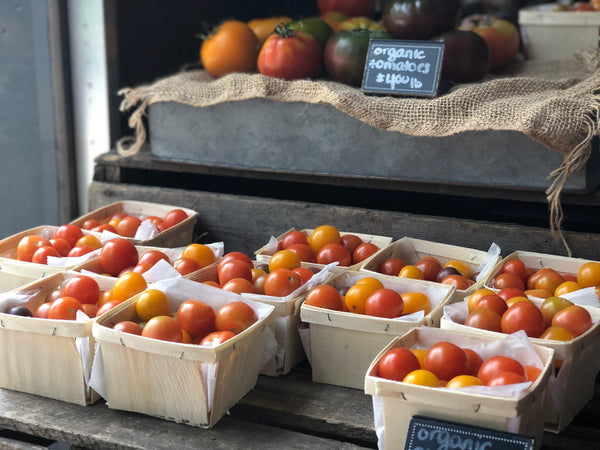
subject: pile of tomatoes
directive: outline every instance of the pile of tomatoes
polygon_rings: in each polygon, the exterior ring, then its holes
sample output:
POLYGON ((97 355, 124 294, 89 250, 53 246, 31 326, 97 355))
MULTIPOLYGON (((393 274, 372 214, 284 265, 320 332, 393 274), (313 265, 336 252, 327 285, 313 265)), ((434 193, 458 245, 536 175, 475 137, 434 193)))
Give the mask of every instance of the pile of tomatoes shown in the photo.
MULTIPOLYGON (((295 20, 287 15, 253 19, 247 22, 230 18, 216 26, 204 37, 199 54, 201 62, 206 71, 217 78, 233 72, 258 72, 264 75, 289 80, 326 77, 356 87, 361 85, 370 39, 441 40, 446 43, 446 52, 451 54, 443 60, 445 66, 457 65, 455 57, 460 56, 461 62, 460 72, 463 79, 448 78, 456 82, 473 81, 479 79, 489 70, 501 69, 513 60, 518 52, 520 40, 517 27, 507 20, 481 15, 460 19, 461 5, 459 0, 434 0, 427 2, 407 2, 403 0, 391 0, 383 7, 380 20, 375 19, 375 1, 357 1, 319 0, 318 5, 320 15, 295 20)), ((446 74, 452 73, 445 69, 446 74)))
POLYGON ((348 233, 341 233, 335 226, 324 224, 311 231, 309 236, 302 231, 294 230, 287 232, 278 242, 278 252, 271 257, 271 261, 275 262, 280 259, 296 259, 289 253, 294 253, 299 260, 297 266, 301 262, 313 263, 325 265, 335 262, 340 266, 345 267, 357 264, 365 260, 380 250, 378 246, 371 242, 364 242, 362 238, 354 234, 348 233))
POLYGON ((209 304, 197 299, 190 299, 181 303, 174 313, 171 313, 172 306, 168 294, 158 289, 147 289, 139 295, 135 302, 135 314, 132 318, 114 324, 113 329, 150 338, 172 342, 214 346, 224 342, 245 330, 257 321, 258 317, 253 308, 243 301, 234 301, 226 304, 215 310, 209 304))
POLYGON ((432 255, 428 255, 421 258, 414 264, 409 264, 404 260, 395 256, 391 256, 383 260, 376 269, 377 272, 386 275, 437 282, 439 283, 453 285, 460 290, 466 290, 475 283, 476 274, 468 263, 457 259, 448 260, 446 263, 442 264, 438 258, 432 255))
POLYGON ((491 387, 535 381, 541 373, 541 369, 533 365, 526 365, 511 357, 498 355, 492 356, 484 360, 476 351, 445 341, 440 341, 427 349, 417 348, 409 349, 397 347, 386 352, 377 363, 375 375, 383 378, 406 383, 432 387, 443 387, 453 389, 471 386, 487 386, 491 387))
POLYGON ((421 311, 426 315, 431 311, 432 305, 428 296, 422 292, 407 292, 401 294, 394 289, 386 288, 382 282, 376 278, 367 276, 360 279, 351 286, 338 289, 330 284, 325 284, 314 287, 308 292, 304 303, 309 306, 384 318, 395 318, 421 311))
POLYGON ((114 213, 109 217, 102 220, 92 219, 87 220, 81 225, 81 229, 97 232, 109 231, 124 237, 134 238, 138 229, 143 221, 149 221, 156 229, 158 233, 162 232, 182 222, 188 218, 188 214, 181 209, 175 208, 167 213, 163 218, 155 215, 149 216, 132 215, 125 212, 114 213))

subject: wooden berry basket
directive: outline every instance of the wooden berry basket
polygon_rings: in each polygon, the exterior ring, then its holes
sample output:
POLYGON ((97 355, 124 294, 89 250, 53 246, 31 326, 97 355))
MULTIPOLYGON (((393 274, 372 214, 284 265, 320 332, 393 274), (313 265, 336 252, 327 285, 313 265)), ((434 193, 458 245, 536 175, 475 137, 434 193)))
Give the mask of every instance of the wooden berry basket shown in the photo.
POLYGON ((197 222, 198 213, 191 209, 178 206, 139 201, 125 200, 107 205, 90 212, 75 219, 69 223, 82 227, 86 220, 94 219, 103 222, 107 222, 112 215, 118 213, 124 213, 141 218, 149 216, 163 217, 170 211, 174 209, 181 209, 187 213, 188 218, 176 225, 147 239, 143 239, 127 238, 137 245, 145 245, 169 248, 183 246, 192 243, 194 239, 194 229, 197 222))
MULTIPOLYGON (((84 318, 80 321, 43 319, 0 313, 0 359, 5 362, 0 366, 0 387, 64 401, 81 405, 88 405, 99 399, 98 394, 90 387, 89 382, 95 346, 91 331, 93 319, 84 318)), ((9 292, 14 298, 26 298, 25 305, 35 308, 44 302, 50 292, 60 287, 69 279, 80 274, 75 272, 67 271, 50 275, 9 292)), ((104 277, 93 277, 99 283, 101 290, 111 289, 114 283, 104 277)))

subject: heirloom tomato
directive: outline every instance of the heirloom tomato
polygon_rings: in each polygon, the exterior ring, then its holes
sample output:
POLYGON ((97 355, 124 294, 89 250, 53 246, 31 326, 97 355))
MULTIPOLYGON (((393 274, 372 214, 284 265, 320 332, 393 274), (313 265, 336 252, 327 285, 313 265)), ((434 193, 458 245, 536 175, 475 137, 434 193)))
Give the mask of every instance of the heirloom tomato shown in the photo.
POLYGON ((63 224, 57 228, 54 234, 53 238, 61 238, 67 240, 71 246, 75 246, 77 240, 83 236, 83 232, 81 228, 75 225, 71 224, 63 224))
POLYGON ((116 227, 117 233, 122 236, 132 238, 136 235, 137 230, 141 224, 141 220, 137 217, 133 216, 127 216, 119 221, 116 227))
POLYGON ((200 59, 206 71, 217 78, 232 72, 253 72, 256 67, 256 61, 259 49, 259 39, 253 30, 247 23, 237 20, 226 20, 212 30, 212 31, 203 41, 200 50, 200 59))
POLYGON ((216 257, 213 251, 207 245, 195 243, 193 243, 186 246, 183 250, 181 256, 192 259, 198 263, 201 268, 208 266, 216 261, 216 257))
POLYGON ((295 253, 296 253, 302 262, 316 263, 317 259, 315 254, 312 250, 308 244, 293 244, 286 248, 286 249, 295 253))
POLYGON ((440 261, 436 257, 432 256, 425 256, 418 260, 414 265, 422 271, 425 280, 430 281, 435 281, 438 274, 443 267, 440 261))
POLYGON ((351 17, 358 16, 371 16, 375 13, 376 0, 317 0, 317 6, 320 12, 323 13, 331 11, 339 12, 351 17))
POLYGON ((416 312, 421 311, 426 315, 430 313, 432 308, 431 302, 429 298, 425 293, 421 292, 408 292, 401 294, 401 296, 404 303, 404 309, 403 314, 411 314, 416 312))
POLYGON ((342 30, 335 33, 327 42, 324 52, 323 58, 325 67, 329 76, 334 80, 346 84, 357 87, 361 86, 370 39, 390 39, 392 36, 386 31, 362 29, 356 30, 342 30))
POLYGON ((351 254, 354 252, 359 245, 363 244, 363 240, 358 236, 353 234, 345 234, 340 236, 340 243, 346 247, 351 254))
POLYGON ((343 266, 346 267, 351 265, 352 261, 352 256, 345 247, 341 244, 335 243, 331 243, 322 247, 319 251, 317 255, 317 263, 320 264, 326 265, 337 261, 339 266, 343 266))
POLYGON ((275 17, 257 18, 253 19, 247 22, 248 26, 253 30, 257 37, 260 45, 262 45, 268 36, 274 32, 275 27, 281 23, 289 23, 293 20, 287 16, 273 16, 275 17))
POLYGON ((278 268, 285 268, 291 270, 295 268, 300 267, 301 263, 300 257, 293 251, 288 249, 284 249, 276 252, 277 253, 273 254, 269 261, 269 271, 271 272, 278 268))
POLYGON ((201 269, 200 265, 193 259, 184 257, 181 257, 173 262, 173 267, 182 275, 186 275, 201 269))
POLYGON ((491 15, 475 14, 462 18, 459 29, 472 31, 480 35, 485 40, 489 47, 491 59, 490 64, 490 70, 495 70, 502 69, 515 58, 519 49, 520 39, 518 28, 512 23, 506 20, 491 15))
POLYGON ((596 262, 588 262, 581 265, 578 270, 577 275, 577 282, 580 286, 585 287, 597 286, 600 285, 600 263, 596 262))
MULTIPOLYGON (((215 331, 210 333, 205 336, 199 341, 199 345, 206 345, 212 347, 219 345, 232 338, 236 336, 234 333, 228 330, 223 331, 215 331)), ((192 341, 195 343, 198 341, 192 341)))
POLYGON ((279 24, 275 29, 273 34, 268 37, 259 52, 257 66, 259 73, 267 76, 289 80, 309 78, 315 78, 320 74, 322 65, 322 51, 318 41, 309 33, 292 29, 285 24, 279 24))
POLYGON ((432 41, 443 42, 445 46, 444 51, 442 65, 442 78, 455 83, 468 83, 478 81, 488 72, 490 65, 490 50, 485 40, 479 35, 471 31, 453 29, 431 38, 432 41))
POLYGON ((464 325, 469 327, 486 330, 497 332, 502 332, 501 325, 501 316, 493 310, 488 308, 475 308, 470 312, 465 321, 464 325))
POLYGON ((322 50, 323 50, 327 41, 333 33, 333 30, 327 22, 318 17, 308 17, 306 18, 297 20, 289 24, 289 27, 295 30, 303 31, 313 36, 319 44, 322 50))
POLYGON ((461 0, 389 0, 384 5, 382 11, 382 23, 391 34, 397 39, 408 39, 425 40, 455 28, 459 21, 462 8, 461 0))
POLYGON ((379 247, 371 242, 366 242, 361 244, 356 248, 352 254, 352 264, 356 264, 363 261, 379 251, 379 247))
POLYGON ((297 230, 293 230, 288 232, 284 235, 279 243, 279 249, 286 249, 292 245, 297 244, 303 244, 308 245, 308 240, 306 235, 301 231, 297 230))
POLYGON ((330 25, 334 33, 338 31, 339 24, 344 21, 348 17, 346 15, 340 12, 336 11, 326 11, 328 12, 323 12, 318 16, 330 25))

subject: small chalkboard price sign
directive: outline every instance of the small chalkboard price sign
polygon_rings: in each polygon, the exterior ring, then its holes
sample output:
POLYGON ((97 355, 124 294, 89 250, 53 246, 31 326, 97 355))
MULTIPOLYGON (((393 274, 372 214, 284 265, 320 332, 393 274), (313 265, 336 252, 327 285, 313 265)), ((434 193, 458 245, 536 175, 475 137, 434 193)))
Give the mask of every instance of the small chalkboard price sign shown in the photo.
POLYGON ((421 416, 413 416, 409 425, 405 446, 405 450, 448 450, 455 449, 486 450, 530 450, 534 448, 534 438, 517 434, 486 428, 429 418, 421 416))
POLYGON ((418 96, 433 96, 437 94, 443 57, 444 42, 413 41, 386 39, 370 39, 362 82, 362 92, 376 94, 418 96))

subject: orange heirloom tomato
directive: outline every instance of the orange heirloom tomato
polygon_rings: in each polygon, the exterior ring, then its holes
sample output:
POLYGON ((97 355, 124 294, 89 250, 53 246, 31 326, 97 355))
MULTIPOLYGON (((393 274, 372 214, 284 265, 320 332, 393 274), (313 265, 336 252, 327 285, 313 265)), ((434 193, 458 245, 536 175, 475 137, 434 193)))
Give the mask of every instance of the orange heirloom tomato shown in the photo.
POLYGON ((268 76, 289 80, 309 78, 315 78, 320 74, 322 66, 322 50, 317 40, 311 35, 305 32, 292 29, 283 23, 275 27, 274 33, 269 36, 264 43, 258 56, 257 66, 259 73, 268 76))
POLYGON ((253 31, 256 35, 259 41, 259 44, 261 44, 265 41, 268 36, 274 32, 275 27, 281 23, 289 23, 293 20, 287 16, 276 16, 274 17, 260 18, 256 18, 248 21, 248 25, 253 31))
POLYGON ((206 71, 215 77, 220 77, 229 73, 238 72, 253 72, 256 68, 256 64, 259 48, 259 40, 252 28, 247 23, 237 20, 226 20, 215 28, 203 41, 200 50, 200 59, 206 71))

